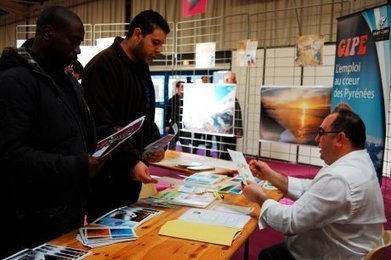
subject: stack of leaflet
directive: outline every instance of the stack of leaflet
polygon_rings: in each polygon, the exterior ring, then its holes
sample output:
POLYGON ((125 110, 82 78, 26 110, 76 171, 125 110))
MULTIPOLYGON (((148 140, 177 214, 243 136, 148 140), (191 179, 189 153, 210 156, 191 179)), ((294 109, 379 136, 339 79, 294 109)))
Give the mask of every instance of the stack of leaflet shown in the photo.
POLYGON ((138 201, 140 203, 163 207, 173 207, 174 205, 194 207, 205 208, 213 202, 217 198, 211 193, 206 193, 198 194, 182 192, 175 190, 171 189, 167 189, 160 192, 155 195, 149 197, 138 201))
POLYGON ((79 229, 79 233, 76 238, 84 245, 92 248, 102 246, 108 245, 121 242, 135 240, 137 236, 134 229, 126 226, 110 227, 96 226, 90 225, 79 229))
POLYGON ((241 180, 240 176, 233 178, 220 174, 216 174, 208 172, 200 172, 189 176, 185 178, 181 186, 178 187, 178 191, 190 193, 216 192, 223 193, 241 194, 241 180))
POLYGON ((45 259, 83 259, 91 251, 87 250, 80 249, 49 244, 43 244, 33 249, 24 249, 20 251, 15 254, 4 259, 5 260, 25 260, 32 259, 36 260, 45 259))
POLYGON ((162 212, 162 210, 133 206, 126 206, 114 210, 104 215, 93 222, 89 225, 79 229, 79 233, 76 238, 84 245, 92 248, 102 246, 109 245, 115 243, 134 240, 137 239, 137 235, 135 231, 135 228, 146 221, 162 212))
POLYGON ((209 191, 212 186, 218 183, 220 183, 227 178, 225 175, 213 174, 214 173, 204 172, 200 172, 194 174, 187 177, 183 180, 183 184, 178 187, 178 191, 182 192, 191 193, 203 193, 209 191))

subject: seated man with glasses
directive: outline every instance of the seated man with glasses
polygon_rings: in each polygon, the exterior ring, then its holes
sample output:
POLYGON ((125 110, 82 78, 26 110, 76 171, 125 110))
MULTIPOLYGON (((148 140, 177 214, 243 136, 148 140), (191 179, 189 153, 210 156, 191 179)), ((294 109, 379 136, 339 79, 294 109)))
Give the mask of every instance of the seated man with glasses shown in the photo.
POLYGON ((262 207, 259 222, 260 229, 267 225, 284 234, 285 242, 265 249, 259 254, 259 259, 361 259, 372 249, 382 244, 383 225, 386 221, 383 200, 376 174, 373 164, 365 148, 366 134, 365 125, 359 116, 350 110, 342 109, 332 113, 325 118, 320 127, 316 139, 320 149, 320 157, 327 165, 322 168, 312 180, 288 177, 271 169, 266 163, 254 160, 250 161, 250 168, 254 175, 262 179, 267 180, 286 194, 286 196, 294 200, 293 205, 283 205, 269 198, 258 183, 251 182, 242 186, 243 194, 251 201, 259 203, 262 207))

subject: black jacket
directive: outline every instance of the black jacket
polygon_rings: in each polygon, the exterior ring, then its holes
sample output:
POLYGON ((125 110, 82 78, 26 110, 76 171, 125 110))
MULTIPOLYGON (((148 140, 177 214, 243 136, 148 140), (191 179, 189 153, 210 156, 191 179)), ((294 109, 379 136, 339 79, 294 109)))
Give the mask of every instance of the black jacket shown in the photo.
POLYGON ((142 116, 146 116, 142 128, 113 152, 110 158, 106 161, 101 170, 92 180, 91 191, 89 198, 89 217, 93 219, 115 208, 134 203, 138 198, 142 183, 132 180, 130 173, 131 169, 141 160, 144 147, 161 137, 158 128, 154 121, 155 113, 155 92, 148 65, 144 62, 135 63, 129 59, 120 46, 122 38, 117 37, 112 45, 95 56, 86 66, 83 71, 82 85, 85 91, 85 98, 94 116, 100 139, 113 133, 115 127, 122 127, 142 116))
MULTIPOLYGON (((63 75, 65 80, 64 85, 70 94, 66 96, 62 90, 36 61, 29 52, 23 49, 4 51, 0 60, 0 150, 1 184, 0 199, 3 210, 7 214, 2 214, 2 223, 10 226, 22 247, 48 240, 60 234, 83 224, 83 217, 85 212, 86 196, 88 182, 88 154, 93 152, 95 144, 95 132, 93 119, 83 98, 80 85, 69 75, 63 75), (23 230, 27 224, 27 231, 23 230)), ((5 240, 13 240, 4 234, 5 240)))

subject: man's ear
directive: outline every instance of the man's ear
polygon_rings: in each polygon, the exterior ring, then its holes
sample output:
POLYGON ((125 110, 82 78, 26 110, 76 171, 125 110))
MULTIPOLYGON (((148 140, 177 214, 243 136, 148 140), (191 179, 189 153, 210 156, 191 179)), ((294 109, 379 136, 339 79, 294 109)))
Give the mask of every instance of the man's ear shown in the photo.
POLYGON ((337 135, 335 139, 336 139, 337 145, 338 146, 340 147, 341 146, 348 141, 348 139, 345 133, 346 132, 340 132, 335 135, 337 135))
POLYGON ((43 26, 42 30, 43 34, 42 32, 42 37, 46 40, 50 40, 54 37, 55 31, 54 33, 54 28, 50 25, 46 25, 44 26, 43 26))
POLYGON ((141 28, 137 27, 138 28, 135 28, 133 32, 133 36, 136 37, 137 40, 141 40, 143 37, 142 31, 141 28))

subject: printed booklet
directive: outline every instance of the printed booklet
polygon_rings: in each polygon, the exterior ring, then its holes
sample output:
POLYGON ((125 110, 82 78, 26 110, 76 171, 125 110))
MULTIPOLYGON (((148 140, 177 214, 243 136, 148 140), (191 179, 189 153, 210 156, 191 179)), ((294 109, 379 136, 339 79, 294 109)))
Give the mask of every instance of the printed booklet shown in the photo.
POLYGON ((113 134, 103 139, 98 142, 96 150, 93 156, 98 158, 102 158, 107 155, 109 154, 121 144, 138 131, 142 126, 146 116, 142 116, 121 129, 113 134))

